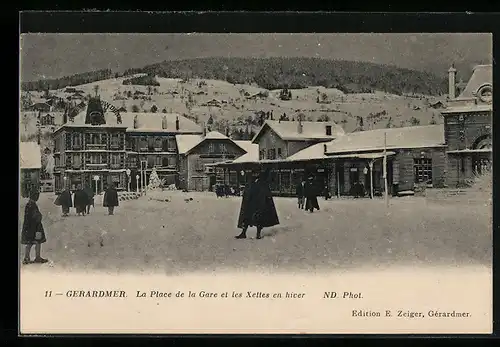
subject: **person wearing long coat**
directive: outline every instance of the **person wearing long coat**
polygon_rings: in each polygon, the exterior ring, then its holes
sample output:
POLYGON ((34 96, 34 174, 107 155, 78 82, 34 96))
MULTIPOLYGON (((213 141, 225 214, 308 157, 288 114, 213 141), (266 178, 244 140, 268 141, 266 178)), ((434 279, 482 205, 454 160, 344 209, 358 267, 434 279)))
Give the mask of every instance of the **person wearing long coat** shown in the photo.
POLYGON ((60 194, 57 199, 56 198, 55 204, 62 207, 62 211, 63 217, 67 217, 69 213, 71 207, 73 206, 72 201, 70 189, 66 187, 60 194))
POLYGON ((119 206, 119 201, 117 191, 114 186, 114 184, 111 184, 109 188, 106 191, 104 195, 103 202, 103 206, 108 208, 108 214, 113 216, 114 212, 114 208, 118 206, 119 206))
POLYGON ((313 176, 309 177, 307 183, 306 183, 304 192, 306 200, 306 205, 305 209, 311 212, 312 213, 315 209, 319 210, 319 204, 317 199, 317 195, 315 185, 314 187, 313 176))
POLYGON ((279 220, 269 186, 266 180, 267 175, 265 173, 261 173, 254 181, 246 186, 243 194, 237 227, 243 230, 236 238, 238 239, 242 239, 246 238, 246 234, 248 227, 256 226, 257 230, 257 239, 262 239, 262 229, 266 227, 271 227, 279 224, 279 220))
POLYGON ((41 245, 46 242, 46 237, 42 222, 42 215, 38 208, 37 203, 39 196, 38 188, 34 187, 30 189, 29 200, 25 207, 24 218, 21 235, 21 244, 25 245, 25 254, 23 264, 38 263, 46 263, 48 260, 41 257, 41 245), (35 248, 36 255, 34 261, 31 261, 30 255, 33 244, 35 248))
POLYGON ((90 214, 90 211, 91 207, 94 207, 94 192, 92 188, 91 188, 88 184, 84 190, 87 195, 87 199, 86 214, 90 214))
POLYGON ((296 193, 298 200, 298 205, 299 209, 304 209, 304 202, 305 200, 304 195, 305 185, 306 183, 302 178, 301 182, 298 183, 296 187, 296 193))
POLYGON ((78 185, 77 189, 74 194, 74 207, 75 205, 77 215, 85 215, 85 211, 88 203, 88 196, 86 192, 82 190, 82 189, 81 185, 78 185))

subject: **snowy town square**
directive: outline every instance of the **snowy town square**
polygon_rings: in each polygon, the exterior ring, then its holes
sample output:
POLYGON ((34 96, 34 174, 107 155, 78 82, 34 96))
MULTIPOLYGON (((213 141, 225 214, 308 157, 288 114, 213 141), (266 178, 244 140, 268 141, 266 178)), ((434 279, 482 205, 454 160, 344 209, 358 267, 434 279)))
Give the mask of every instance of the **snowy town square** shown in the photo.
POLYGON ((377 333, 491 332, 493 232, 493 133, 493 81, 492 34, 483 33, 350 33, 104 34, 26 34, 21 35, 21 69, 19 165, 19 234, 20 308, 26 332, 198 333, 377 333), (42 311, 49 319, 38 319, 42 311))
POLYGON ((185 193, 175 192, 151 192, 137 199, 121 201, 112 217, 97 196, 89 216, 77 216, 73 207, 68 217, 62 217, 60 208, 54 205, 54 195, 47 193, 40 194, 39 207, 44 216, 44 227, 48 238, 42 254, 50 260, 48 264, 27 266, 46 266, 62 270, 98 270, 108 272, 156 272, 170 274, 227 270, 269 272, 331 271, 356 267, 414 266, 455 266, 466 265, 491 266, 492 249, 491 212, 489 207, 476 203, 440 201, 430 202, 418 197, 391 199, 388 209, 382 199, 320 200, 321 210, 313 213, 298 209, 296 199, 288 198, 274 198, 281 224, 264 230, 262 240, 255 239, 256 228, 249 228, 247 240, 239 240, 234 238, 240 231, 236 228, 241 197, 218 198, 212 193, 185 193))

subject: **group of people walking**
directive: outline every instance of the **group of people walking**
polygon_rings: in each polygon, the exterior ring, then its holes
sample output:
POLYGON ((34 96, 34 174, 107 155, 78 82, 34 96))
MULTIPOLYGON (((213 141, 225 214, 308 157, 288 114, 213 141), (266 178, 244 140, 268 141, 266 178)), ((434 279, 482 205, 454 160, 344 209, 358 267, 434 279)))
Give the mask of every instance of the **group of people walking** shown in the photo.
POLYGON ((317 198, 317 194, 315 184, 314 186, 313 176, 309 176, 307 181, 303 180, 297 184, 296 188, 296 192, 298 199, 298 205, 299 209, 304 209, 312 213, 313 213, 315 209, 319 210, 319 204, 317 198))
MULTIPOLYGON (((78 185, 76 190, 73 195, 73 200, 72 198, 70 189, 66 188, 58 197, 55 202, 56 206, 61 206, 63 217, 68 217, 71 207, 75 207, 77 216, 85 216, 86 214, 90 214, 91 207, 94 208, 94 193, 91 187, 87 186, 83 190, 81 185, 78 185)), ((103 206, 108 208, 108 215, 114 215, 114 208, 118 206, 119 204, 118 194, 114 185, 112 183, 105 193, 103 201, 103 206)))
MULTIPOLYGON (((29 200, 25 206, 24 217, 21 234, 21 244, 25 246, 25 251, 23 264, 29 264, 36 263, 43 264, 49 261, 41 256, 41 245, 47 241, 42 221, 42 215, 37 204, 40 194, 39 188, 35 186, 29 187, 29 200), (35 245, 35 257, 33 261, 31 258, 31 249, 35 245)), ((85 215, 90 213, 90 208, 94 206, 94 194, 90 186, 83 190, 80 184, 74 193, 72 198, 69 188, 65 189, 56 199, 55 204, 62 207, 63 217, 69 216, 70 208, 74 206, 76 210, 77 215, 85 215)), ((109 215, 113 215, 115 207, 119 205, 118 195, 116 189, 113 184, 105 191, 103 202, 103 206, 108 208, 109 215)))

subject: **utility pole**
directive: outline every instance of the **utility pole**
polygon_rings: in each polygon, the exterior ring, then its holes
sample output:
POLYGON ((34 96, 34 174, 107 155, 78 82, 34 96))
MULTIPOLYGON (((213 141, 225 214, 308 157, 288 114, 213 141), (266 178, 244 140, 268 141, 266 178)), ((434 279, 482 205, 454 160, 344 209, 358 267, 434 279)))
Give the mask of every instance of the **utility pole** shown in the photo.
POLYGON ((385 199, 386 207, 390 206, 389 205, 388 191, 387 172, 387 134, 388 133, 384 132, 384 148, 383 167, 383 172, 385 191, 385 199))

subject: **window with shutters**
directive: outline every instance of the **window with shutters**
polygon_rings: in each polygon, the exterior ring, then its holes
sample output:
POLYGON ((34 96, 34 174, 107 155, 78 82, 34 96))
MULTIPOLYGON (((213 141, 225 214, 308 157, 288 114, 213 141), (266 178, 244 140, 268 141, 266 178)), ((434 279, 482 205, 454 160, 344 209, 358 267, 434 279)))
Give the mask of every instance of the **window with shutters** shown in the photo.
POLYGON ((82 143, 81 134, 77 134, 72 134, 72 148, 75 149, 81 149, 82 143))
POLYGON ((276 151, 273 147, 272 149, 268 149, 267 159, 273 160, 276 159, 276 151))
POLYGON ((160 156, 155 156, 155 167, 161 167, 162 165, 162 157, 160 156))
POLYGON ((168 167, 169 165, 169 157, 163 157, 162 160, 162 167, 168 167))
POLYGON ((148 139, 144 136, 140 138, 139 143, 139 150, 144 151, 146 151, 148 146, 147 140, 148 139))
POLYGON ((282 148, 278 148, 277 150, 278 156, 278 158, 282 158, 282 148))
POLYGON ((432 183, 432 159, 426 158, 417 158, 419 159, 414 159, 414 175, 415 183, 432 183))
POLYGON ((265 150, 260 150, 259 153, 259 160, 261 160, 265 159, 265 150))
POLYGON ((82 165, 82 155, 79 153, 74 153, 73 155, 72 162, 72 166, 77 169, 81 167, 82 165))
POLYGON ((155 146, 154 146, 156 151, 161 151, 162 149, 162 139, 159 137, 158 136, 155 140, 155 146))
POLYGON ((156 160, 156 156, 151 156, 151 155, 147 157, 147 164, 149 169, 153 168, 155 165, 156 160))
POLYGON ((215 148, 214 143, 210 142, 209 145, 209 153, 213 153, 215 152, 215 148))
POLYGON ((113 148, 115 149, 120 147, 120 135, 118 134, 114 134, 112 135, 110 140, 111 144, 111 148, 113 148))
POLYGON ((175 151, 176 149, 176 142, 174 138, 169 138, 168 141, 168 151, 175 151))
POLYGON ((221 153, 227 153, 227 148, 226 144, 222 143, 220 145, 220 149, 221 153))
POLYGON ((154 151, 155 143, 155 138, 151 136, 147 138, 148 144, 148 150, 153 151, 154 151))
POLYGON ((204 164, 202 160, 200 159, 198 159, 195 163, 195 170, 198 171, 204 171, 204 164))

